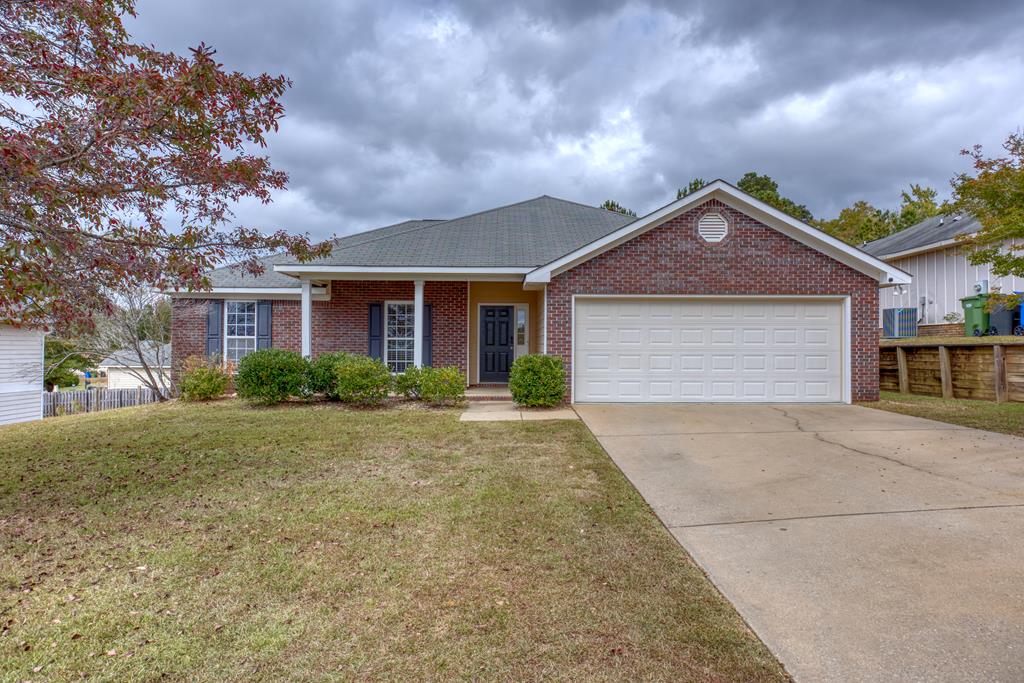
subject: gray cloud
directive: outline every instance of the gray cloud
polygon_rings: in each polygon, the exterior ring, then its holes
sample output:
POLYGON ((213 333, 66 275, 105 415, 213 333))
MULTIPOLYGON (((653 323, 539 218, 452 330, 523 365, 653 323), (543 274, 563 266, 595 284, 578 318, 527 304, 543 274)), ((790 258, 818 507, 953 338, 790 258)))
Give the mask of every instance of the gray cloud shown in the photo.
POLYGON ((337 3, 297 0, 289 3, 138 0, 138 18, 128 23, 137 38, 176 52, 205 40, 230 68, 288 74, 295 84, 284 99, 288 115, 268 151, 275 165, 291 174, 290 187, 269 207, 243 203, 235 213, 246 224, 338 235, 407 218, 453 216, 545 193, 596 204, 610 197, 643 213, 674 198, 675 188, 695 177, 735 179, 750 169, 773 175, 786 193, 825 216, 860 198, 889 207, 909 182, 925 182, 945 193, 949 178, 966 165, 956 152, 977 142, 993 147, 1024 122, 1024 4, 962 2, 649 2, 586 1, 337 3))

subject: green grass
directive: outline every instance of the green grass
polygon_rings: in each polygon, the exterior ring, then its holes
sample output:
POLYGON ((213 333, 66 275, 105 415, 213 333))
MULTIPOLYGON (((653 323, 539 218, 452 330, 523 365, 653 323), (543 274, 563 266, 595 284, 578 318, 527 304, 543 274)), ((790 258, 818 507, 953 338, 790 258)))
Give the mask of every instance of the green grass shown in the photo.
POLYGON ((254 409, 230 400, 208 405, 165 404, 0 427, 0 681, 80 680, 303 681, 366 679, 776 681, 786 678, 776 661, 663 528, 580 422, 458 423, 456 411, 351 411, 327 404, 254 409))
POLYGON ((1024 403, 998 403, 987 401, 960 399, 946 399, 882 391, 880 402, 863 404, 870 407, 981 429, 1020 436, 1024 436, 1024 403))

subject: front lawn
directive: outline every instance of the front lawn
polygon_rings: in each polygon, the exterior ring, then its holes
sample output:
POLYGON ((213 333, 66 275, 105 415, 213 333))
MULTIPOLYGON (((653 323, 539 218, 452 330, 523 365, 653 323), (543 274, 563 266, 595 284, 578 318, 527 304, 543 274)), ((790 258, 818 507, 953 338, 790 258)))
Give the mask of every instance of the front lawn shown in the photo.
POLYGON ((389 679, 785 681, 783 670, 662 527, 580 422, 458 423, 458 411, 352 411, 324 404, 256 410, 228 400, 200 407, 175 403, 53 419, 0 429, 0 680, 288 680, 389 679))
POLYGON ((947 399, 883 391, 879 402, 862 404, 871 407, 976 428, 1020 436, 1024 436, 1024 403, 997 403, 988 401, 961 399, 947 399))

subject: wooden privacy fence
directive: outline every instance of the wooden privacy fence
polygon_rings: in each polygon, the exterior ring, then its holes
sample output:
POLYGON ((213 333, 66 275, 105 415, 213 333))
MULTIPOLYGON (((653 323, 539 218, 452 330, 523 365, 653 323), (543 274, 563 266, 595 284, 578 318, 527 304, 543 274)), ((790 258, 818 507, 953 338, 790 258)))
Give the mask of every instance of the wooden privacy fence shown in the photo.
POLYGON ((1024 344, 1019 345, 966 343, 960 344, 946 342, 933 344, 922 343, 919 337, 915 342, 904 345, 892 344, 883 345, 880 350, 880 386, 883 390, 940 397, 1024 402, 1024 344))
POLYGON ((105 410, 152 403, 158 400, 157 392, 149 388, 137 388, 111 389, 101 388, 90 390, 59 392, 43 392, 43 416, 47 417, 105 410))

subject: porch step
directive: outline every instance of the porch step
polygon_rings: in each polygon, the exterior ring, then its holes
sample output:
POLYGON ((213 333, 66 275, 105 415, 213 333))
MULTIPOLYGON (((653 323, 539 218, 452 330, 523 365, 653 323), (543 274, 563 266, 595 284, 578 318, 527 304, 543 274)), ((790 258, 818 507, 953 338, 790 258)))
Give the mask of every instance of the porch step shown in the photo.
POLYGON ((505 385, 473 385, 468 388, 466 392, 466 399, 470 401, 511 401, 511 393, 505 385))

